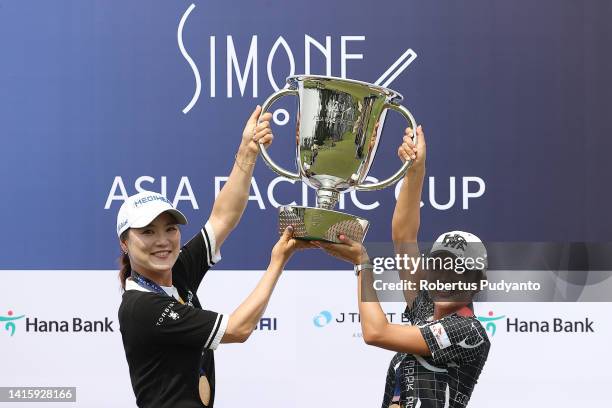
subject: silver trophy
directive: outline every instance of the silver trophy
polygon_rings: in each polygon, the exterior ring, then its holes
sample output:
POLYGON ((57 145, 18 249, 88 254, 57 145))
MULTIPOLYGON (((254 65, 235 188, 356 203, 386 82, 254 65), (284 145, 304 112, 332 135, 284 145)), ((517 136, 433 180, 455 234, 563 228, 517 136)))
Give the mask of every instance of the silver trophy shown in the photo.
POLYGON ((298 75, 287 78, 287 87, 271 95, 262 105, 262 114, 266 112, 276 100, 286 95, 298 95, 298 108, 296 132, 296 165, 298 172, 291 172, 279 166, 271 159, 263 145, 258 145, 266 163, 274 172, 291 180, 300 180, 316 190, 317 208, 298 206, 280 206, 278 231, 282 232, 288 225, 294 226, 294 237, 309 240, 339 242, 337 235, 341 232, 362 243, 370 223, 365 219, 333 210, 341 193, 353 190, 361 191, 382 189, 401 179, 413 161, 406 161, 398 171, 388 178, 376 183, 364 183, 374 159, 382 131, 387 109, 398 111, 409 123, 410 128, 415 129, 416 123, 411 113, 399 103, 403 99, 402 95, 390 89, 359 81, 323 76, 298 75))

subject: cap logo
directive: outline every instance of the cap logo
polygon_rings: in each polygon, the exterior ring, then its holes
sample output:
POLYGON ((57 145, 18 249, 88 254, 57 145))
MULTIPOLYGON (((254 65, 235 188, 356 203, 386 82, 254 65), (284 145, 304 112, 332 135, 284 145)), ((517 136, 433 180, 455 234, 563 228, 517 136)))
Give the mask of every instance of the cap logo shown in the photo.
POLYGON ((455 249, 465 250, 466 245, 467 247, 467 242, 464 237, 459 234, 452 235, 448 234, 446 234, 443 240, 442 244, 446 247, 451 247, 455 249))
POLYGON ((170 201, 165 197, 160 195, 153 195, 149 196, 143 197, 133 203, 134 207, 137 208, 142 205, 153 201, 157 201, 160 200, 168 204, 172 205, 170 201))
POLYGON ((119 232, 122 228, 128 224, 128 220, 126 219, 117 226, 117 232, 119 232))

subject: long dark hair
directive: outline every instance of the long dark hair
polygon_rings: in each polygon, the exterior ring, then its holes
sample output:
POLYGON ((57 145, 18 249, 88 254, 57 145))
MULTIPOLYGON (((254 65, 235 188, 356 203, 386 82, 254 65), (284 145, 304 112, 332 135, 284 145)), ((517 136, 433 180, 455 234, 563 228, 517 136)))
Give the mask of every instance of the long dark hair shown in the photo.
MULTIPOLYGON (((122 251, 122 252, 118 260, 118 262, 120 269, 119 273, 119 277, 121 284, 123 290, 125 290, 126 279, 130 276, 131 272, 131 267, 130 260, 128 254, 122 251)), ((124 241, 127 237, 128 229, 122 233, 120 237, 120 241, 124 241)))

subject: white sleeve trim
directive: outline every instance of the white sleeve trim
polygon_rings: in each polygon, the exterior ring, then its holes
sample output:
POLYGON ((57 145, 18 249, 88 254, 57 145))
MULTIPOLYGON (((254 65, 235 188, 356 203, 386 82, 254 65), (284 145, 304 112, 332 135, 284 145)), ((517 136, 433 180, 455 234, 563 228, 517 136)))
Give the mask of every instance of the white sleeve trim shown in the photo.
POLYGON ((228 324, 229 316, 221 314, 218 314, 217 318, 214 325, 211 333, 205 344, 205 348, 208 348, 212 350, 216 350, 220 343, 222 338, 225 333, 228 324))
POLYGON ((215 233, 210 222, 211 221, 207 221, 203 229, 201 230, 207 250, 206 252, 207 262, 209 267, 220 261, 222 257, 221 256, 219 247, 217 249, 215 233))

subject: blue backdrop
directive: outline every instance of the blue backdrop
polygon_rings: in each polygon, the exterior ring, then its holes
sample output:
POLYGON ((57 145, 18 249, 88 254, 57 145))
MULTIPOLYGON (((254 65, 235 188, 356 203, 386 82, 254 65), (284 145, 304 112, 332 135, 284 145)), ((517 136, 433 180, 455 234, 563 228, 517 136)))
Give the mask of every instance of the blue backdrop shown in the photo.
MULTIPOLYGON (((354 2, 349 0, 294 2, 272 0, 251 2, 185 1, 0 1, 0 108, 2 223, 0 269, 111 269, 119 252, 114 230, 122 185, 131 195, 140 176, 142 188, 165 192, 172 201, 179 192, 178 206, 191 219, 183 238, 195 233, 210 213, 215 193, 215 178, 229 175, 244 123, 254 107, 274 91, 269 74, 280 87, 287 75, 307 72, 306 55, 310 49, 310 72, 374 82, 410 48, 417 56, 388 86, 404 94, 404 104, 425 128, 428 143, 427 182, 424 194, 421 239, 428 240, 449 229, 466 229, 489 241, 608 241, 612 223, 609 213, 612 136, 609 108, 612 99, 611 6, 610 1, 524 0, 354 2), (199 96, 195 95, 197 77, 201 84, 199 96), (321 45, 307 45, 309 38, 321 45)), ((268 185, 276 176, 260 161, 254 174, 262 201, 251 200, 240 225, 224 246, 222 268, 264 269, 276 236, 276 210, 268 198, 268 185)), ((363 211, 347 196, 344 210, 373 221, 367 241, 389 240, 394 189, 357 194, 362 203, 380 202, 377 208, 363 211)), ((395 153, 404 123, 392 112, 371 175, 384 178, 400 165, 395 153)), ((273 125, 276 140, 270 154, 286 167, 292 166, 293 115, 286 126, 273 125)), ((298 255, 291 268, 334 267, 338 265, 321 254, 298 255)), ((282 203, 302 199, 301 186, 281 183, 274 190, 274 199, 282 203)), ((288 100, 278 106, 295 113, 295 101, 288 100)))

